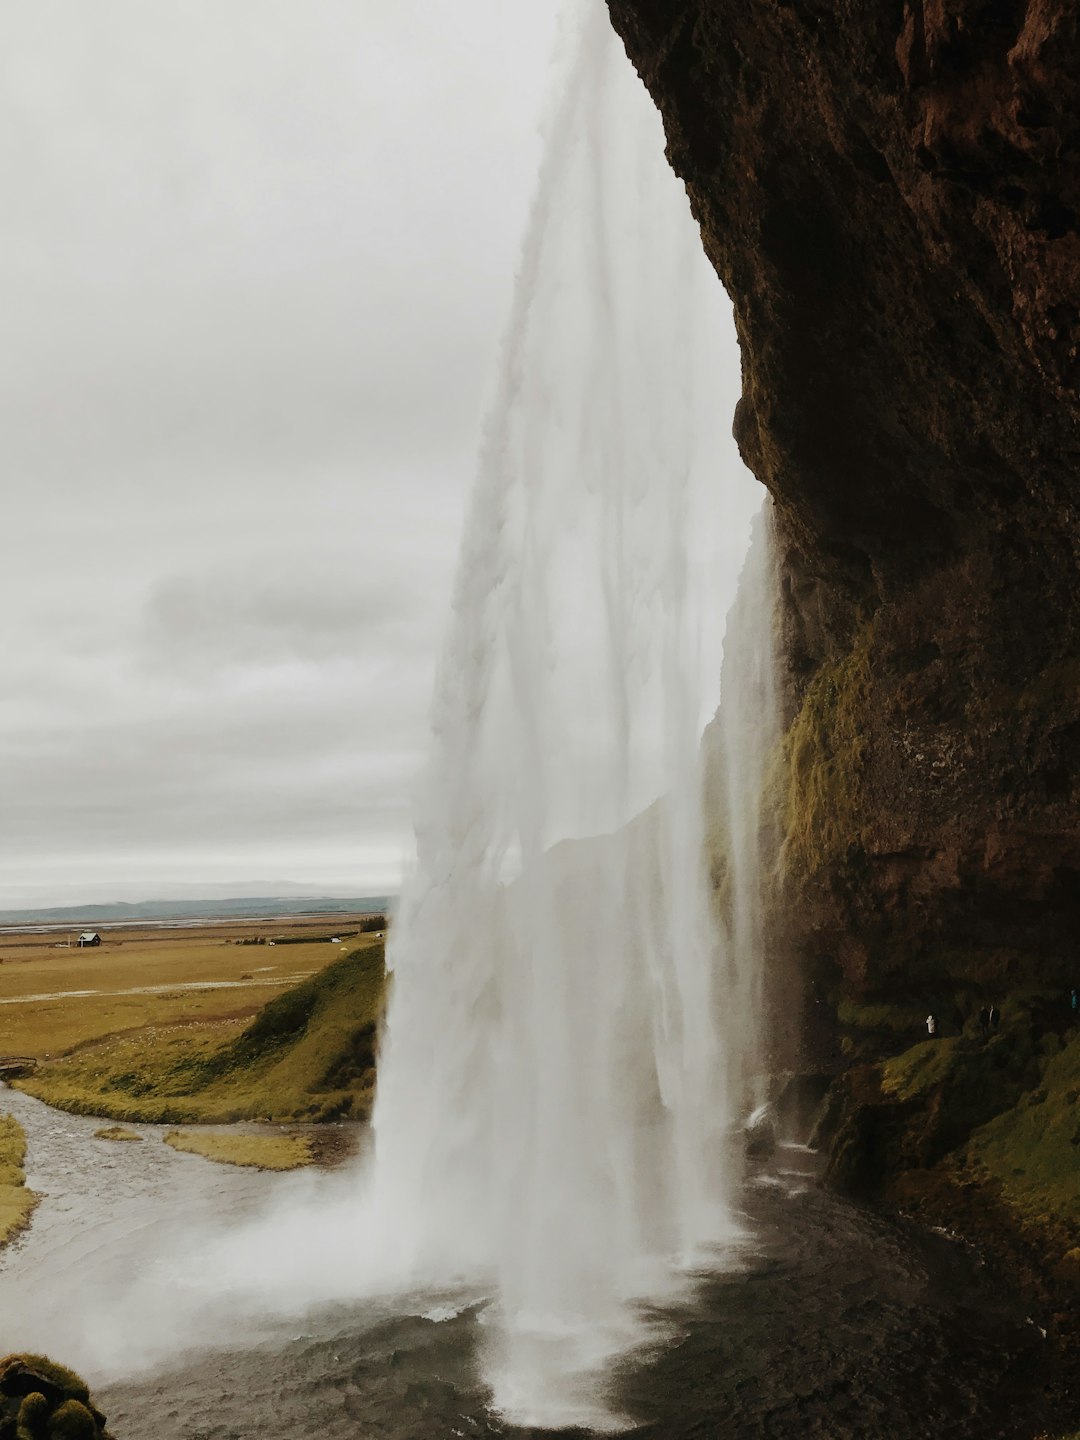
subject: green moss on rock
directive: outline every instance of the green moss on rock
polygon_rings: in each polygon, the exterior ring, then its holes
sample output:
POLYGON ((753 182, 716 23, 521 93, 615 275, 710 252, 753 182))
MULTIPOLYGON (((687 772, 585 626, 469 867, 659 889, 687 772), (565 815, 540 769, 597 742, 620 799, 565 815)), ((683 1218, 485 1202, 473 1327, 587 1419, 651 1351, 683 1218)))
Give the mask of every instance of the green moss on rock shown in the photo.
POLYGON ((72 1399, 65 1402, 55 1410, 49 1420, 47 1433, 51 1440, 91 1440, 95 1440, 100 1432, 92 1414, 79 1400, 72 1399))
POLYGON ((860 834, 860 783, 870 728, 867 719, 871 699, 873 622, 866 622, 857 630, 849 653, 822 665, 810 685, 786 738, 787 812, 783 861, 787 870, 815 875, 845 856, 860 834))
POLYGON ((927 1010, 926 1004, 894 1003, 873 1000, 869 1003, 859 1003, 850 999, 842 999, 837 1006, 837 1020, 841 1026, 867 1033, 886 1033, 901 1036, 910 1036, 925 1030, 925 1017, 927 1010))
POLYGON ((35 1391, 23 1397, 19 1406, 16 1419, 16 1440, 40 1440, 44 1435, 50 1409, 48 1400, 42 1393, 35 1391))
POLYGON ((73 1371, 43 1356, 34 1354, 12 1354, 0 1360, 0 1437, 9 1437, 13 1440, 109 1440, 105 1416, 93 1406, 86 1382, 73 1371))
POLYGON ((75 1371, 39 1354, 26 1354, 18 1356, 10 1356, 0 1362, 0 1378, 8 1361, 13 1360, 33 1370, 37 1376, 58 1390, 83 1401, 89 1400, 89 1386, 75 1371))
POLYGON ((912 1099, 923 1095, 933 1087, 946 1084, 957 1065, 957 1039, 949 1037, 918 1043, 882 1065, 882 1090, 900 1100, 912 1099))
MULTIPOLYGON (((828 1132, 822 1138, 831 1145, 830 1175, 842 1187, 862 1194, 880 1190, 905 1171, 930 1168, 961 1150, 980 1129, 1019 1115, 1024 1121, 1024 1107, 1043 1101, 1044 1067, 1057 1065, 1064 1076, 1063 1057, 1047 1062, 1047 1052, 1024 1004, 1006 1006, 1001 1028, 988 1038, 966 1034, 921 1041, 894 1057, 850 1071, 837 1082, 830 1103, 828 1132)), ((996 1165, 1000 1171, 1015 1162, 1003 1156, 1014 1148, 1011 1129, 996 1165)))

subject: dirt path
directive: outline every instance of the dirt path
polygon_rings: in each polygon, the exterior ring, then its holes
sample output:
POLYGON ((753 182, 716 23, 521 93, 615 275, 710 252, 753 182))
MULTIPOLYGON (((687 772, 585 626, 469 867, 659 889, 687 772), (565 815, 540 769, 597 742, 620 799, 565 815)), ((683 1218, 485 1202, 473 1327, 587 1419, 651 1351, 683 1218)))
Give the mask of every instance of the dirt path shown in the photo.
POLYGON ((269 987, 280 988, 301 982, 309 976, 307 971, 261 979, 251 978, 233 981, 200 981, 101 989, 73 989, 22 995, 0 997, 0 1005, 15 1005, 104 996, 169 995, 195 991, 212 991, 269 987))

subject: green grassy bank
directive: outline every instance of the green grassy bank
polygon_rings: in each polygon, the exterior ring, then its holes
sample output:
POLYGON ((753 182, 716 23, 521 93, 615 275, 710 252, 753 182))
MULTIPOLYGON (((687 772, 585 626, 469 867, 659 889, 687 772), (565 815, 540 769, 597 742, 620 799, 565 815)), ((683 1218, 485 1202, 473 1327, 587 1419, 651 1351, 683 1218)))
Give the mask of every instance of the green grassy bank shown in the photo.
POLYGON ((1080 1287, 1080 1027, 1073 1023, 1062 996, 1020 992, 1003 1000, 1000 1026, 984 1035, 976 1022, 951 1035, 921 1041, 890 1057, 853 1066, 832 1088, 819 1136, 829 1146, 831 1176, 847 1190, 890 1197, 909 1209, 939 1219, 956 1203, 961 1230, 985 1213, 988 1234, 1002 1219, 1028 1245, 1038 1249, 1060 1279, 1080 1287))

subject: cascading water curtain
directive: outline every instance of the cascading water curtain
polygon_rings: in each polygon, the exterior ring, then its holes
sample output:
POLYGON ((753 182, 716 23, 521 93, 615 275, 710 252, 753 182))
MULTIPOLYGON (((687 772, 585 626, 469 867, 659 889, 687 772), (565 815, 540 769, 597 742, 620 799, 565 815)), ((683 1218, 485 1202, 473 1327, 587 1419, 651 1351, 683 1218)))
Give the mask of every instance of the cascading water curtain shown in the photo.
POLYGON ((609 1363, 648 1336, 637 1302, 677 1293, 691 1267, 735 1239, 736 1123, 747 1069, 753 987, 718 984, 733 969, 713 921, 704 856, 699 756, 702 698, 696 570, 702 497, 719 483, 710 466, 730 418, 708 402, 724 300, 703 256, 684 192, 664 161, 661 125, 595 2, 589 4, 548 140, 459 566, 452 621, 437 680, 431 756, 417 819, 418 857, 391 938, 392 995, 381 1057, 369 1233, 415 1283, 489 1286, 482 1357, 497 1408, 520 1424, 616 1428, 624 1422, 604 1396, 609 1363))
MULTIPOLYGON (((357 1174, 302 1178, 244 1225, 182 1232, 157 1264, 96 1294, 92 1327, 76 1307, 72 1342, 105 1363, 170 1356, 182 1342, 227 1343, 276 1317, 366 1297, 368 1320, 420 1296, 425 1314, 446 1314, 445 1289, 480 1308, 480 1356, 495 1407, 513 1422, 545 1428, 615 1429, 628 1423, 607 1387, 615 1362, 659 1335, 654 1316, 738 1244, 739 1127, 755 1070, 761 939, 761 781, 773 736, 768 545, 753 547, 725 643, 720 721, 709 727, 710 825, 723 831, 725 876, 720 934, 703 841, 701 735, 721 662, 714 642, 716 526, 724 527, 723 501, 746 477, 717 472, 732 417, 715 397, 732 342, 725 298, 704 257, 683 189, 665 162, 660 120, 612 34, 602 0, 583 0, 549 133, 459 564, 453 611, 436 683, 430 757, 417 814, 417 861, 390 937, 392 989, 379 1063, 374 1163, 357 1174)), ((50 1299, 39 1332, 55 1336, 60 1319, 50 1299)))

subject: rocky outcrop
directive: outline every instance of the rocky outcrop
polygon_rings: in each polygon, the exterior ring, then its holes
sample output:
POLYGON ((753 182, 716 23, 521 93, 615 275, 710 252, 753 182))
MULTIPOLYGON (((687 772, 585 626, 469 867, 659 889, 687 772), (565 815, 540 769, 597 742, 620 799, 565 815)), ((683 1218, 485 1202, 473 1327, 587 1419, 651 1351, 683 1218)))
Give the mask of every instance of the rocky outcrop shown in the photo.
POLYGON ((37 1059, 33 1057, 9 1056, 0 1058, 0 1083, 5 1083, 13 1079, 24 1078, 34 1073, 38 1065, 37 1059))
POLYGON ((93 1404, 86 1383, 73 1372, 40 1355, 10 1355, 0 1360, 0 1440, 110 1440, 105 1428, 106 1418, 93 1404))
POLYGON ((794 0, 608 0, 613 22, 664 117, 670 160, 685 182, 708 254, 734 303, 745 377, 735 430, 746 461, 774 495, 784 577, 787 761, 782 795, 785 936, 815 999, 920 994, 978 997, 1033 983, 1054 989, 1080 982, 1080 517, 1080 13, 1070 0, 794 0))

